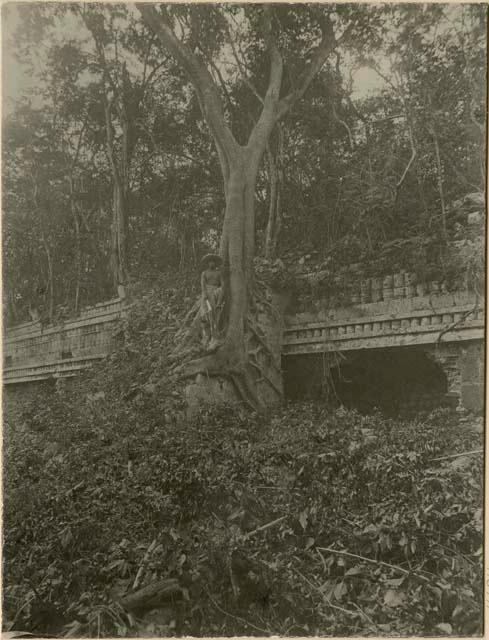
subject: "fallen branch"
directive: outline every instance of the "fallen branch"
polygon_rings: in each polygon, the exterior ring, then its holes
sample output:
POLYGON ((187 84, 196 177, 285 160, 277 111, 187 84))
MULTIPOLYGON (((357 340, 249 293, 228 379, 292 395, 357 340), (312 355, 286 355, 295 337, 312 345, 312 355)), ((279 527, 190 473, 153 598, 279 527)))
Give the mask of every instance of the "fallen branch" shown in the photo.
POLYGON ((245 538, 249 538, 257 533, 265 530, 274 526, 285 519, 288 516, 282 516, 268 523, 257 528, 246 534, 245 538))
POLYGON ((430 459, 429 461, 439 461, 465 456, 478 454, 483 453, 483 449, 480 449, 476 450, 459 453, 444 456, 430 459))
POLYGON ((183 598, 183 591, 177 579, 163 579, 149 584, 142 588, 128 594, 118 600, 119 604, 126 610, 132 610, 156 608, 164 602, 183 598))
POLYGON ((337 550, 331 548, 317 547, 320 551, 324 551, 329 553, 333 553, 339 555, 350 557, 374 564, 384 566, 405 575, 409 575, 420 579, 425 582, 430 582, 430 580, 424 576, 412 572, 395 565, 390 564, 382 561, 377 560, 359 555, 350 553, 345 551, 337 550))
POLYGON ((333 604, 331 602, 326 596, 320 588, 312 582, 297 569, 294 569, 295 573, 301 577, 304 581, 320 594, 324 602, 327 606, 340 611, 349 615, 356 615, 356 612, 341 607, 333 604))
POLYGON ((272 632, 270 630, 261 628, 241 617, 231 613, 225 610, 221 607, 217 603, 212 597, 207 589, 206 590, 207 594, 211 602, 216 609, 225 615, 254 629, 262 633, 270 634, 271 636, 272 632))
POLYGON ((357 603, 353 602, 352 604, 357 608, 361 615, 365 617, 374 627, 378 627, 377 626, 370 616, 369 617, 366 613, 357 603))
POLYGON ((157 538, 155 538, 147 549, 144 555, 138 570, 134 581, 132 587, 132 591, 137 590, 144 576, 145 571, 151 555, 156 547, 157 542, 157 538))

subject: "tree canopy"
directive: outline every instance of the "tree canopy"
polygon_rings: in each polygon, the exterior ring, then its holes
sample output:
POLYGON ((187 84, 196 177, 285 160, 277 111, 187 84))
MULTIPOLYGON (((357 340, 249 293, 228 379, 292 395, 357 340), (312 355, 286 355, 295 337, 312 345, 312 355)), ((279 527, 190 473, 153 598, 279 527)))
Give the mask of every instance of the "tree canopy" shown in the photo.
POLYGON ((4 272, 8 320, 24 320, 34 299, 51 315, 117 294, 117 284, 175 266, 194 267, 202 253, 219 248, 226 204, 219 144, 205 105, 181 51, 190 52, 212 88, 214 105, 229 136, 241 147, 250 143, 250 135, 263 142, 252 187, 255 206, 250 255, 291 265, 308 254, 311 264, 340 264, 362 260, 374 271, 424 265, 426 269, 441 268, 444 245, 460 236, 462 220, 452 207, 453 201, 484 190, 485 48, 485 10, 479 5, 330 5, 179 5, 135 7, 121 4, 26 4, 4 7, 5 25, 15 26, 7 37, 6 53, 23 70, 23 90, 15 92, 3 118, 4 272), (275 70, 281 77, 269 133, 260 132, 275 70), (155 23, 164 19, 183 49, 178 52, 163 46, 155 23))

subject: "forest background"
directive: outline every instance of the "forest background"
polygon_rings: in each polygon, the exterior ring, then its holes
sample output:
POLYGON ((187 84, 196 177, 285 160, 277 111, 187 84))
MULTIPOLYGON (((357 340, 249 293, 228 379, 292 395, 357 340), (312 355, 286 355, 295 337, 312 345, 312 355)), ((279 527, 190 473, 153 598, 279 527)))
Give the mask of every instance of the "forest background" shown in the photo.
MULTIPOLYGON (((192 418, 186 417, 183 384, 168 367, 176 333, 195 298, 201 255, 218 250, 227 202, 218 147, 214 146, 188 75, 158 44, 158 26, 129 4, 25 4, 3 6, 4 80, 12 99, 4 101, 2 147, 4 317, 8 325, 30 319, 37 310, 43 323, 74 315, 81 307, 116 296, 122 283, 133 301, 112 355, 70 383, 20 390, 4 397, 4 629, 62 636, 301 635, 474 635, 482 630, 482 419, 469 415, 455 416, 443 409, 398 419, 315 403, 285 404, 264 417, 239 405, 205 408, 192 418), (15 89, 13 77, 21 69, 23 79, 15 89)), ((486 8, 482 5, 351 5, 330 12, 316 5, 278 5, 271 11, 259 5, 175 5, 165 13, 184 43, 207 67, 229 131, 241 145, 263 114, 274 38, 282 53, 282 95, 290 108, 270 132, 256 175, 253 267, 260 279, 309 299, 340 293, 352 269, 368 278, 403 270, 454 290, 461 284, 482 288, 485 167, 486 8), (328 48, 323 66, 313 65, 322 41, 320 25, 328 48)))
MULTIPOLYGON (((81 307, 116 295, 119 281, 139 282, 171 268, 196 269, 203 253, 218 249, 225 204, 218 154, 202 118, 197 97, 181 67, 160 49, 155 35, 130 5, 104 7, 95 5, 49 6, 38 3, 4 7, 4 64, 3 179, 3 248, 6 321, 12 323, 29 319, 29 307, 40 308, 46 320, 73 313, 81 307)), ((272 131, 256 179, 256 267, 289 284, 296 269, 320 272, 317 283, 327 289, 341 270, 355 262, 368 277, 405 269, 427 279, 451 282, 460 272, 461 257, 446 249, 452 241, 467 237, 466 210, 483 197, 485 174, 485 10, 482 5, 371 6, 346 4, 339 22, 353 25, 312 81, 305 96, 272 131)), ((236 139, 241 141, 259 115, 270 64, 251 8, 234 7, 223 20, 218 11, 194 7, 177 16, 183 34, 208 65, 236 139)), ((284 8, 278 19, 287 34, 284 82, 285 90, 311 55, 315 15, 284 8)))

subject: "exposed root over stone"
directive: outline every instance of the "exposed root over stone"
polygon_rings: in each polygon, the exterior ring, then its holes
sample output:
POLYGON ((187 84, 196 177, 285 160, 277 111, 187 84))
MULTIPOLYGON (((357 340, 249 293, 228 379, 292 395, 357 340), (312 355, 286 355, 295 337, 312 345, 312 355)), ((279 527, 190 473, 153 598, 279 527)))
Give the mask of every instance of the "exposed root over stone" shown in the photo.
MULTIPOLYGON (((263 412, 264 404, 260 398, 258 388, 263 381, 270 388, 273 396, 281 397, 283 393, 281 387, 273 379, 275 373, 281 374, 280 364, 268 343, 266 331, 258 319, 259 315, 273 317, 273 324, 281 321, 280 315, 273 305, 266 299, 266 293, 257 287, 254 291, 245 320, 244 345, 227 344, 225 337, 222 342, 216 340, 205 347, 201 340, 202 334, 201 325, 202 319, 199 299, 190 309, 175 337, 176 345, 170 357, 173 364, 172 373, 181 379, 196 378, 199 374, 209 378, 221 378, 231 382, 237 397, 253 410, 263 412)), ((224 334, 223 326, 220 335, 224 334)))
POLYGON ((241 400, 252 409, 259 412, 263 412, 264 408, 263 404, 260 400, 256 391, 256 381, 250 370, 250 365, 244 358, 240 359, 230 358, 225 348, 220 347, 213 353, 205 355, 201 357, 182 364, 176 371, 181 379, 194 378, 200 374, 208 377, 223 378, 229 380, 233 385, 239 399, 241 400))

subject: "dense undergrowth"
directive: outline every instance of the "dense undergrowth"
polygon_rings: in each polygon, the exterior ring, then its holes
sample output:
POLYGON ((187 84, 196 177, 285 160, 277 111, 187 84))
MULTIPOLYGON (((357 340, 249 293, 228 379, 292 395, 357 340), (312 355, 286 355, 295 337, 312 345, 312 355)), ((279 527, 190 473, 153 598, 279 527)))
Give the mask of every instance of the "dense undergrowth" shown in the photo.
POLYGON ((166 356, 179 321, 193 295, 191 284, 183 281, 169 289, 166 282, 135 303, 113 356, 72 385, 31 391, 21 404, 15 397, 6 399, 4 429, 4 626, 41 633, 81 635, 315 635, 478 634, 481 630, 482 578, 482 455, 444 458, 453 453, 481 449, 481 433, 441 410, 406 422, 312 404, 287 405, 264 419, 234 407, 205 408, 193 419, 185 419, 182 389, 167 373, 166 356), (177 579, 181 597, 165 602, 149 602, 145 611, 125 611, 118 600, 133 587, 136 578, 139 586, 165 578, 177 579))

